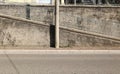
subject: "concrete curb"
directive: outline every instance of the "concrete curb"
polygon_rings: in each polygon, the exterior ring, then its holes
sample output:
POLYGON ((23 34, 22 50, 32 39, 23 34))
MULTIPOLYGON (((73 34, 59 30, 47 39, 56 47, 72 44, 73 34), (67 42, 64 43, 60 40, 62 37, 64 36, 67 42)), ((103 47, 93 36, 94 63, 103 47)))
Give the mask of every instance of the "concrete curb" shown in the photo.
POLYGON ((62 55, 66 54, 65 55, 69 54, 67 55, 74 54, 120 54, 120 50, 0 50, 0 54, 43 54, 41 55, 48 54, 62 54, 60 55, 64 54, 62 55))

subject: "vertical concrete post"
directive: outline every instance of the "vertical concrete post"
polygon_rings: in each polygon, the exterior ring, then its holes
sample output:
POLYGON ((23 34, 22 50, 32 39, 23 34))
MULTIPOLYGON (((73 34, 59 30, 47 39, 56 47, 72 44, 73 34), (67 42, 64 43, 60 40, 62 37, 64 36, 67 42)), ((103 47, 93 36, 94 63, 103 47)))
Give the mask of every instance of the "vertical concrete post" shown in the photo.
POLYGON ((55 5, 55 0, 52 0, 51 4, 54 5, 55 5))
POLYGON ((59 0, 56 0, 55 3, 55 47, 58 48, 59 48, 59 0))
POLYGON ((74 5, 76 5, 76 0, 74 0, 74 5))
POLYGON ((64 0, 61 0, 61 5, 64 5, 65 4, 64 0))
POLYGON ((92 0, 93 4, 96 5, 97 3, 97 1, 96 0, 92 0))
POLYGON ((82 5, 84 2, 84 0, 81 0, 82 5))
POLYGON ((102 4, 102 0, 98 0, 98 4, 102 5, 100 4, 102 4))

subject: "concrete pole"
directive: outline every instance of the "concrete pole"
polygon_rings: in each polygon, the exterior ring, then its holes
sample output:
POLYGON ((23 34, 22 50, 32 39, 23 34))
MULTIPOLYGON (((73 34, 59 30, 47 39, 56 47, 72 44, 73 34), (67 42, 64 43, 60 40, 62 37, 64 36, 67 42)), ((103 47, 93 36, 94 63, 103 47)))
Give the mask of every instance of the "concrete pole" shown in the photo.
POLYGON ((100 4, 102 4, 102 0, 98 0, 98 4, 102 5, 100 4))
POLYGON ((84 0, 81 0, 81 2, 84 2, 84 0))
POLYGON ((98 3, 96 1, 98 0, 92 0, 93 4, 96 5, 98 3))
POLYGON ((59 0, 56 0, 55 3, 55 47, 58 48, 59 48, 59 0))
POLYGON ((74 5, 76 5, 76 0, 74 0, 74 5))
POLYGON ((64 5, 65 4, 64 0, 61 0, 61 4, 64 5))
POLYGON ((55 0, 52 0, 51 4, 54 5, 55 5, 55 0))
POLYGON ((82 5, 84 2, 84 0, 81 0, 82 5))

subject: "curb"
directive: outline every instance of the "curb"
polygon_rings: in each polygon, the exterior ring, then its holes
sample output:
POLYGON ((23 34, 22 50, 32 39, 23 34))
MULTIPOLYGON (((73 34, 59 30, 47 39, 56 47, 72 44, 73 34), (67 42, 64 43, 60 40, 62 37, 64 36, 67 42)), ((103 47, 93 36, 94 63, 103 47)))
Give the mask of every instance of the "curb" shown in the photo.
POLYGON ((59 54, 63 55, 61 54, 66 55, 72 55, 77 54, 75 55, 79 54, 77 55, 82 54, 120 54, 120 50, 0 50, 0 54, 42 54, 40 55, 49 54, 59 54))

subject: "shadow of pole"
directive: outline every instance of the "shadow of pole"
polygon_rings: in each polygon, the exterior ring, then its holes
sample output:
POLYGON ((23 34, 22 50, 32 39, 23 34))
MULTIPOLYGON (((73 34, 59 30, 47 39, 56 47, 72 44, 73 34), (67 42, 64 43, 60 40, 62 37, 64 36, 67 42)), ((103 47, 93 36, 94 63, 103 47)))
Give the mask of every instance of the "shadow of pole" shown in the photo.
POLYGON ((55 26, 51 24, 50 27, 50 32, 49 30, 50 34, 50 47, 55 47, 55 26))

